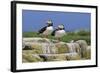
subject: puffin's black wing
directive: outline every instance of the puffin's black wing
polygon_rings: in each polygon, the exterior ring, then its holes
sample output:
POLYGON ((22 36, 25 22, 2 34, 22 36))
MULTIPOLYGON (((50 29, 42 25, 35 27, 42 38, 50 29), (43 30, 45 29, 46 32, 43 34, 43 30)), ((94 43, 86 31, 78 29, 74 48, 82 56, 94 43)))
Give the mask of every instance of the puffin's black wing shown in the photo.
POLYGON ((51 35, 54 36, 56 31, 59 29, 55 29, 52 33, 51 35))
POLYGON ((47 26, 44 27, 38 31, 38 33, 42 33, 46 30, 47 26))

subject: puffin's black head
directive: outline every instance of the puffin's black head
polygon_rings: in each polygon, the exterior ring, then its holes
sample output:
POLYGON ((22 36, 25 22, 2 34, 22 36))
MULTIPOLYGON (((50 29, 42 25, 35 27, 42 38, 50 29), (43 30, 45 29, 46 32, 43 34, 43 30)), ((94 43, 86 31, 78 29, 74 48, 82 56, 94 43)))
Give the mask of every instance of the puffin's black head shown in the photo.
POLYGON ((59 25, 58 26, 59 31, 60 30, 64 30, 65 29, 63 24, 59 25))
POLYGON ((53 24, 52 20, 48 20, 46 24, 48 25, 46 26, 53 26, 53 24))

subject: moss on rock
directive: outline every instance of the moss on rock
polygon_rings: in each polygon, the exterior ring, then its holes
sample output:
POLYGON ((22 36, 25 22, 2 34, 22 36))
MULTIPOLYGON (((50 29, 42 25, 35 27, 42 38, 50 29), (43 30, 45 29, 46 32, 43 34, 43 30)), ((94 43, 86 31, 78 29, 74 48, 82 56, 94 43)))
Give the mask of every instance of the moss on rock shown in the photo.
POLYGON ((64 54, 60 54, 56 56, 55 59, 59 59, 60 61, 63 60, 67 60, 67 56, 64 54))
POLYGON ((22 62, 26 62, 24 63, 29 62, 39 62, 43 61, 42 57, 41 59, 38 55, 36 56, 31 55, 33 54, 24 54, 22 55, 23 59, 22 62))
POLYGON ((56 45, 58 52, 58 54, 64 53, 68 53, 68 48, 66 44, 64 43, 57 43, 56 45))

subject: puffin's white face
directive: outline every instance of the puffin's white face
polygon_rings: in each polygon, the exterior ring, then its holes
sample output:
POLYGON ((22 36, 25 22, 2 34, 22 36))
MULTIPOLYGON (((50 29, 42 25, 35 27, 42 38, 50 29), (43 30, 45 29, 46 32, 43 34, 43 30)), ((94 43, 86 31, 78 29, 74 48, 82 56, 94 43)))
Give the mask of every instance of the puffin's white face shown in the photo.
POLYGON ((48 19, 47 24, 51 24, 52 22, 53 21, 49 20, 48 19))
POLYGON ((53 24, 54 23, 50 20, 48 20, 46 24, 48 25, 46 26, 52 26, 53 24))
POLYGON ((63 29, 65 27, 63 25, 59 25, 58 27, 59 29, 63 29))

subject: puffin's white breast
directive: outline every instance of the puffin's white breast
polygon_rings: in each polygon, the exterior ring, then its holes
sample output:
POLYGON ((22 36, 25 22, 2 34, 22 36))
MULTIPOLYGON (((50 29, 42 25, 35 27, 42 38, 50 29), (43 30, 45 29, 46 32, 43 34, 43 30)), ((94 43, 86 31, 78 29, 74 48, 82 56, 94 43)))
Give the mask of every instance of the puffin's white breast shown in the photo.
POLYGON ((46 30, 51 30, 52 32, 53 28, 51 25, 49 28, 48 26, 46 30))
POLYGON ((51 26, 49 27, 47 27, 45 31, 43 33, 44 35, 48 35, 52 33, 53 31, 53 27, 51 26))
POLYGON ((61 37, 65 35, 66 34, 65 30, 58 30, 57 32, 56 30, 55 37, 61 37))

